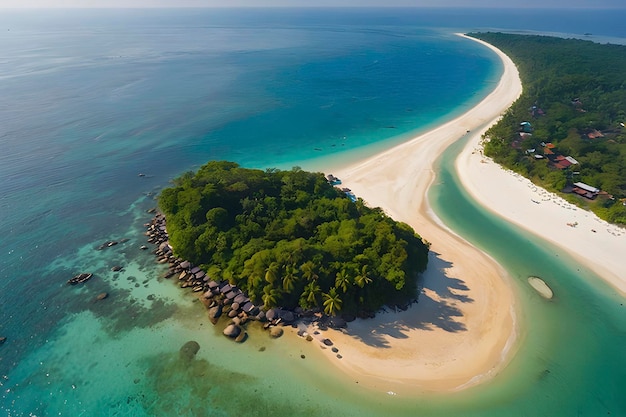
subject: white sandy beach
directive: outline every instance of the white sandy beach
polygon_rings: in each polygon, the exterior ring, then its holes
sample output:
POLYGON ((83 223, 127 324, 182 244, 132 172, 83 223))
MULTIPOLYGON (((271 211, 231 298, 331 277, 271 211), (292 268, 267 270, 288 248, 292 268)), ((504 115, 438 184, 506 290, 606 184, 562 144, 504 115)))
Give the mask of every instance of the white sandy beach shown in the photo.
POLYGON ((491 45, 478 41, 495 51, 504 63, 504 72, 495 90, 475 107, 459 117, 433 130, 378 155, 334 172, 358 196, 372 206, 378 206, 395 219, 408 223, 432 244, 429 265, 418 304, 404 312, 380 314, 374 319, 353 321, 345 332, 327 330, 323 336, 331 338, 342 354, 341 360, 328 350, 328 357, 360 384, 389 394, 456 391, 483 381, 497 373, 514 353, 517 326, 514 289, 505 273, 497 263, 443 226, 430 209, 425 195, 434 178, 433 163, 446 147, 466 134, 472 136, 455 164, 464 186, 478 202, 498 215, 555 244, 594 271, 622 293, 626 294, 626 271, 620 258, 626 251, 626 232, 604 222, 591 213, 577 208, 484 157, 480 145, 483 134, 520 95, 522 87, 516 67, 508 57, 491 45))
POLYGON ((366 160, 333 172, 358 196, 372 206, 379 206, 394 219, 408 223, 424 238, 432 243, 428 269, 424 275, 423 289, 418 304, 404 312, 377 315, 376 319, 351 322, 346 332, 328 330, 324 335, 335 342, 342 355, 341 361, 329 350, 329 357, 360 384, 383 392, 408 393, 457 390, 474 384, 497 373, 511 356, 516 335, 514 290, 502 268, 492 259, 443 226, 428 206, 426 192, 434 178, 433 165, 438 156, 453 142, 470 132, 482 131, 497 120, 500 116, 521 94, 522 87, 516 68, 510 59, 488 44, 504 61, 504 73, 497 87, 483 101, 463 115, 429 132, 366 160))
POLYGON ((516 67, 508 57, 491 45, 478 41, 495 51, 504 63, 504 72, 495 90, 475 107, 459 117, 431 131, 368 159, 334 171, 344 184, 371 206, 379 206, 394 219, 406 222, 433 245, 418 304, 404 312, 380 314, 374 319, 353 321, 345 332, 328 330, 321 336, 331 338, 342 354, 340 361, 329 349, 327 357, 361 385, 392 394, 454 391, 476 384, 496 374, 514 353, 517 326, 514 288, 497 263, 443 226, 429 208, 425 193, 434 179, 433 164, 446 147, 463 136, 470 135, 468 143, 455 164, 464 186, 478 202, 496 214, 553 243, 602 277, 621 293, 626 295, 626 270, 620 257, 626 253, 626 232, 601 220, 591 213, 580 209, 483 157, 481 145, 482 135, 521 94, 522 87, 516 67))
POLYGON ((579 208, 552 193, 536 186, 529 180, 504 168, 482 155, 481 135, 474 135, 457 160, 456 166, 464 186, 472 196, 488 209, 540 237, 556 245, 559 250, 554 252, 556 257, 563 250, 604 279, 623 295, 626 295, 626 267, 623 258, 626 254, 626 230, 606 223, 590 212, 579 208))

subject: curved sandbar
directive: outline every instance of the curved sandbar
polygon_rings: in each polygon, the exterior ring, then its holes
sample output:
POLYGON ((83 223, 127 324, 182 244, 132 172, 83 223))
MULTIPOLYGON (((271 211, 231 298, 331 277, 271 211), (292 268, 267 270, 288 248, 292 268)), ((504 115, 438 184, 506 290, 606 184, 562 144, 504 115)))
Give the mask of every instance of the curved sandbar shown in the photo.
POLYGON ((392 218, 408 223, 424 238, 432 243, 428 269, 424 275, 424 288, 417 305, 404 312, 377 315, 375 319, 354 321, 345 332, 329 330, 327 334, 335 343, 342 355, 341 360, 329 355, 331 360, 362 385, 384 392, 414 394, 421 391, 453 391, 467 387, 496 374, 506 363, 516 334, 514 294, 504 270, 492 259, 443 226, 429 207, 425 193, 434 179, 433 164, 446 147, 470 131, 487 128, 518 98, 522 89, 517 70, 511 60, 494 47, 479 41, 498 53, 504 65, 504 72, 496 88, 482 101, 468 112, 433 130, 371 158, 334 172, 358 196, 363 198, 369 205, 382 207, 392 218))

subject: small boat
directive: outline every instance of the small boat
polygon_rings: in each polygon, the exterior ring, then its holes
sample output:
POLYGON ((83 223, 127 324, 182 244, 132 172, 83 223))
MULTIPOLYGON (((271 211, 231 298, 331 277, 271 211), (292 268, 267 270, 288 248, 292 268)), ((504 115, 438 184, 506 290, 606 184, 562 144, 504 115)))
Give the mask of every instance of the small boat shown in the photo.
POLYGON ((67 283, 71 285, 75 285, 81 283, 83 283, 90 279, 93 275, 92 273, 80 273, 67 281, 67 283))

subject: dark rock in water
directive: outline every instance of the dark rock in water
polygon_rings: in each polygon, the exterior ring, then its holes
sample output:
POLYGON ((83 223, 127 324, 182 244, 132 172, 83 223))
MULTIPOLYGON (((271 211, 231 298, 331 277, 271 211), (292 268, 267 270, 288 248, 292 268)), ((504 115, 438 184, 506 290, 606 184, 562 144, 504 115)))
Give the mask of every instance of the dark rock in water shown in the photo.
POLYGON ((329 339, 327 338, 323 340, 323 344, 327 346, 332 346, 333 344, 333 342, 329 339))
POLYGON ((280 327, 272 327, 269 329, 270 335, 270 337, 274 338, 278 338, 282 336, 284 332, 282 328, 280 327))
POLYGON ((93 274, 89 273, 80 273, 67 281, 67 283, 71 285, 75 285, 81 283, 83 283, 92 278, 93 274))
POLYGON ((241 333, 235 338, 235 342, 239 343, 243 343, 247 338, 247 334, 245 331, 241 331, 241 333))
POLYGON ((117 272, 122 270, 123 268, 122 266, 116 265, 111 268, 112 271, 117 272))
POLYGON ((302 354, 299 356, 303 359, 305 359, 305 355, 303 354, 302 354))
POLYGON ((226 336, 230 338, 236 338, 241 333, 242 329, 238 325, 234 324, 230 324, 224 329, 223 334, 226 336))
POLYGON ((3 336, 4 337, 0 337, 0 345, 4 344, 6 342, 7 338, 3 336))
POLYGON ((337 353, 338 353, 338 348, 334 347, 331 348, 332 352, 337 353))
POLYGON ((221 305, 217 305, 215 306, 210 308, 208 314, 210 321, 214 324, 216 324, 218 320, 222 313, 222 307, 221 305))
POLYGON ((189 341, 186 343, 180 348, 179 353, 181 358, 188 361, 192 360, 200 349, 200 345, 195 341, 189 341))
POLYGON ((259 351, 262 352, 266 350, 266 347, 263 346, 259 348, 259 351))
POLYGON ((98 294, 96 298, 96 300, 102 300, 106 299, 109 295, 107 292, 103 292, 103 293, 98 294))

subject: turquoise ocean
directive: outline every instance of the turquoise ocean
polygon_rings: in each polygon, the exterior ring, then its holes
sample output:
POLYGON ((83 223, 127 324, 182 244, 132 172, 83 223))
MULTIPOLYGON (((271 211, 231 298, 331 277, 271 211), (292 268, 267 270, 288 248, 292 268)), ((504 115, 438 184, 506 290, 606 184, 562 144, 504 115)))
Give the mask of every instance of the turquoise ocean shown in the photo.
POLYGON ((162 277, 166 268, 139 247, 146 243, 143 231, 158 193, 173 178, 212 159, 233 160, 247 167, 288 169, 295 165, 312 170, 370 155, 446 121, 470 108, 491 91, 500 76, 501 64, 490 50, 453 33, 483 30, 556 34, 617 43, 626 42, 626 10, 304 9, 192 9, 132 10, 2 10, 0 16, 0 336, 7 339, 0 347, 0 409, 5 416, 601 416, 626 416, 626 300, 592 273, 551 246, 483 210, 462 190, 452 164, 463 143, 458 141, 441 156, 437 182, 428 196, 435 211, 449 227, 496 258, 512 277, 520 299, 520 333, 518 351, 508 366, 492 380, 458 393, 396 396, 364 389, 330 364, 315 345, 289 336, 273 341, 261 329, 249 328, 250 337, 243 345, 230 342, 210 322, 196 298, 162 277), (528 275, 541 275, 556 292, 553 301, 542 300, 526 283, 528 275), (201 350, 192 362, 181 361, 178 350, 188 340, 198 341, 201 350), (66 279, 87 270, 95 276, 83 286, 67 286, 66 279), (104 241, 129 239, 111 248, 96 250, 104 241), (110 294, 106 300, 94 300, 102 291, 110 294), (115 264, 125 267, 121 272, 110 271, 115 264))

